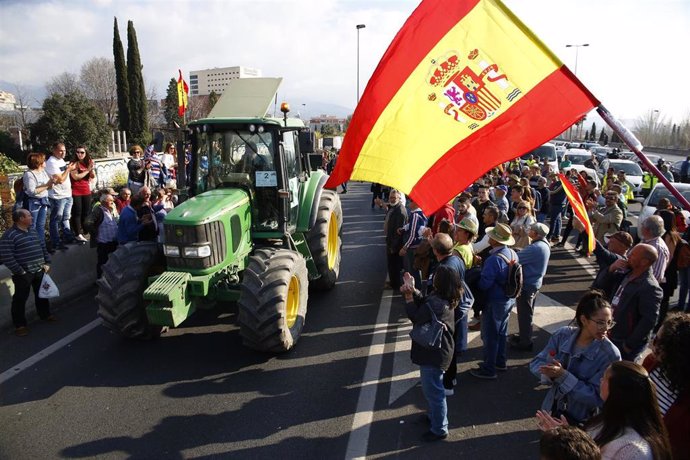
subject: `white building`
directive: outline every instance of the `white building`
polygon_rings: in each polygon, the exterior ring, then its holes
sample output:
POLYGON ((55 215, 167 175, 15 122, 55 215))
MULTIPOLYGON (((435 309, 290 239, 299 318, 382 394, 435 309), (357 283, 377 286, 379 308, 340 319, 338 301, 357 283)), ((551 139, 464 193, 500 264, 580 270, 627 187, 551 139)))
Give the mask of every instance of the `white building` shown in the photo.
POLYGON ((193 71, 190 71, 189 83, 190 91, 190 95, 197 96, 209 95, 213 91, 218 94, 222 94, 230 81, 241 78, 255 78, 263 76, 261 70, 242 66, 234 66, 236 67, 217 68, 193 71))
POLYGON ((0 91, 0 111, 14 111, 16 104, 16 99, 14 94, 4 91, 0 91))

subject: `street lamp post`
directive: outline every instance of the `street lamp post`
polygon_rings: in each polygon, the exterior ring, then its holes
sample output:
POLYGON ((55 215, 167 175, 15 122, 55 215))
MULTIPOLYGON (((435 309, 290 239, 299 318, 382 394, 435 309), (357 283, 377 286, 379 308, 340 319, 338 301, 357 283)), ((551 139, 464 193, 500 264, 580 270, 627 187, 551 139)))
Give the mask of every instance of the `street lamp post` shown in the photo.
POLYGON ((357 36, 357 104, 359 101, 360 96, 359 83, 359 79, 360 75, 359 66, 360 62, 359 57, 359 45, 360 29, 366 28, 365 24, 358 24, 357 26, 356 24, 357 36))
POLYGON ((575 55, 575 59, 574 74, 577 75, 578 57, 579 48, 582 47, 587 47, 590 45, 588 44, 568 44, 567 43, 566 48, 574 47, 576 51, 575 55))
MULTIPOLYGON (((568 44, 567 43, 566 48, 574 47, 576 51, 575 56, 575 61, 574 72, 573 72, 576 77, 577 74, 578 58, 579 48, 582 47, 587 47, 590 45, 588 44, 568 44)), ((572 142, 572 127, 571 125, 570 132, 570 139, 572 142)), ((579 133, 578 136, 579 138, 579 133)))

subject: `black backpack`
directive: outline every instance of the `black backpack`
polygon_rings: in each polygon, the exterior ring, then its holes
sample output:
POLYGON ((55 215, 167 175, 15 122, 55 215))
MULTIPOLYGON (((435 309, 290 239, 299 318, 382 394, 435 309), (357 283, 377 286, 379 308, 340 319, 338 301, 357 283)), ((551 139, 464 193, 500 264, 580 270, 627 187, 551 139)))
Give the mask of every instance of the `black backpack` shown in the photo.
POLYGON ((513 255, 512 260, 507 258, 504 254, 498 253, 497 255, 503 259, 508 265, 508 277, 504 289, 506 296, 510 298, 517 298, 520 294, 523 287, 523 268, 519 261, 516 253, 511 250, 513 255))

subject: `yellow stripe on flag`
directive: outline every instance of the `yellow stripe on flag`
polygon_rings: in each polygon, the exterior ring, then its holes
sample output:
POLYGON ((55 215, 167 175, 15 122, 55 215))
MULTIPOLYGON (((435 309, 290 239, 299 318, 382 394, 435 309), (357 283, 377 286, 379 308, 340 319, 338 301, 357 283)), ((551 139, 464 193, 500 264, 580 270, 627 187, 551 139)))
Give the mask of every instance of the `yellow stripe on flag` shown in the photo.
POLYGON ((410 75, 378 119, 357 157, 352 179, 398 185, 403 192, 408 193, 430 167, 450 149, 468 136, 482 129, 492 129, 489 124, 562 65, 552 53, 548 52, 533 34, 521 26, 500 3, 493 0, 483 0, 473 9, 439 41, 410 75), (434 86, 429 82, 437 68, 455 54, 459 62, 455 70, 461 71, 468 67, 483 87, 479 92, 487 112, 493 112, 489 118, 477 120, 449 106, 452 99, 445 94, 450 88, 441 84, 434 86), (481 75, 483 71, 493 65, 498 65, 497 69, 481 75))

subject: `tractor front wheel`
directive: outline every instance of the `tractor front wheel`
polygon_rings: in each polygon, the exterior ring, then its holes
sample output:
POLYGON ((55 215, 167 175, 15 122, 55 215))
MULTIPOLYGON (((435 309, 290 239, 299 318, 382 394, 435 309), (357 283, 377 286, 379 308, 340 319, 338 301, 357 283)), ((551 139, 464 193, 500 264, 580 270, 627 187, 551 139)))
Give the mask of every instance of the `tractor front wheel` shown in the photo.
POLYGON ((144 305, 143 293, 146 288, 149 276, 161 272, 164 264, 164 258, 156 242, 132 242, 120 247, 108 257, 108 261, 103 267, 103 274, 97 282, 99 290, 96 299, 98 306, 98 314, 104 325, 127 338, 150 339, 159 337, 162 327, 149 324, 144 305))
POLYGON ((309 280, 305 260, 301 254, 291 250, 262 248, 256 250, 243 274, 240 297, 238 302, 240 331, 244 345, 256 350, 277 353, 284 352, 292 348, 300 337, 306 319, 309 280))

